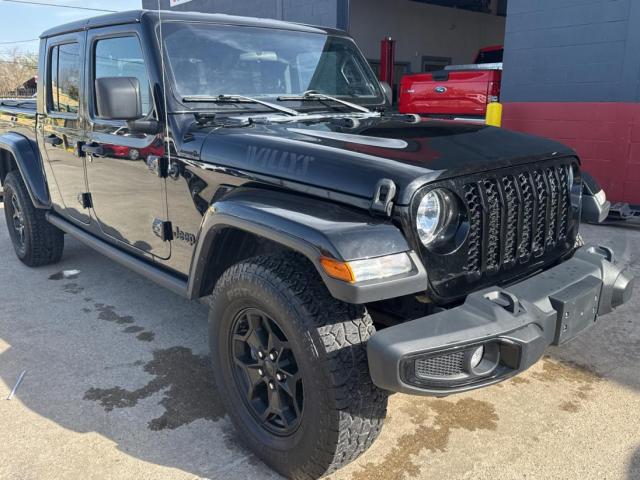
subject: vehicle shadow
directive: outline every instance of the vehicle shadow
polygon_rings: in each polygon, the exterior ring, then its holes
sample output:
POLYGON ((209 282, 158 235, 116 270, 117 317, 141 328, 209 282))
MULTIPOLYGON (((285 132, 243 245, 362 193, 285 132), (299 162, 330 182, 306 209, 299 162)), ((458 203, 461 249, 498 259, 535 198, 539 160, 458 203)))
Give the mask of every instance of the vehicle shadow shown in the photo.
MULTIPOLYGON (((200 303, 189 301, 161 288, 68 238, 63 261, 58 265, 37 269, 26 269, 13 255, 4 222, 0 221, 0 287, 2 294, 0 317, 0 380, 10 389, 21 371, 26 369, 27 373, 15 396, 26 408, 64 428, 79 433, 95 432, 116 443, 119 450, 143 461, 176 469, 198 477, 231 479, 260 478, 280 478, 240 444, 224 410, 212 378, 206 337, 208 308, 200 303)), ((38 458, 37 446, 32 444, 33 452, 25 452, 26 458, 38 458)))

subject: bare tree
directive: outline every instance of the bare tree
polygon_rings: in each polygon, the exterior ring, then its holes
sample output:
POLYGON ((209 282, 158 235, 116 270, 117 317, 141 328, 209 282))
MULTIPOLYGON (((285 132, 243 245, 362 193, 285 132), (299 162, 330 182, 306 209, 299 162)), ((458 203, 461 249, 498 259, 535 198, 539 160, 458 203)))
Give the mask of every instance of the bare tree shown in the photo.
POLYGON ((38 59, 36 54, 30 53, 25 53, 16 48, 0 56, 0 96, 12 96, 23 95, 29 92, 25 92, 22 87, 24 83, 36 76, 38 59))

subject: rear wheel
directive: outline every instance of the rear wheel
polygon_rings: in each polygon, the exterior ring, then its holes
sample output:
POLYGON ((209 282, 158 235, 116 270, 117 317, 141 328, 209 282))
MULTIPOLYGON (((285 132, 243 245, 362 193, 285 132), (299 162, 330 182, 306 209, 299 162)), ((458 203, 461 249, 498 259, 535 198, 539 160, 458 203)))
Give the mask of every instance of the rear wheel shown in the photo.
POLYGON ((313 479, 329 473, 352 461, 367 449, 379 435, 386 412, 387 393, 374 386, 369 376, 365 343, 375 330, 365 307, 346 304, 332 298, 311 266, 298 256, 287 254, 279 257, 257 257, 231 267, 218 282, 212 297, 210 320, 210 340, 214 372, 221 396, 241 437, 256 454, 281 474, 293 479, 313 479))
POLYGON ((46 220, 44 211, 34 207, 24 183, 18 172, 13 171, 7 174, 4 184, 4 204, 5 216, 10 237, 16 254, 21 261, 30 267, 34 267, 57 263, 62 256, 64 245, 64 233, 46 220))

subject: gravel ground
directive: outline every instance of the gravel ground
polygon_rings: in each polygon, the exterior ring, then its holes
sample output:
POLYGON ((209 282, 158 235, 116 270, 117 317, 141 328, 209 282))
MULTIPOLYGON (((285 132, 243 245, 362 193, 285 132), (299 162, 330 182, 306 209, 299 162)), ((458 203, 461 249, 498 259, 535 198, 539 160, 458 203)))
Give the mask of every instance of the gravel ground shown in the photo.
MULTIPOLYGON (((13 255, 4 221, 0 223, 0 479, 191 479, 261 479, 278 477, 240 445, 211 381, 206 344, 206 307, 182 299, 69 239, 61 264, 39 269, 26 269, 13 255), (28 371, 13 400, 4 401, 22 370, 28 371), (64 278, 63 270, 79 270, 74 278, 64 278)), ((550 349, 544 359, 520 377, 488 389, 438 400, 395 395, 390 400, 389 416, 379 441, 360 459, 332 477, 347 480, 418 478, 449 479, 640 479, 640 326, 637 315, 640 299, 638 292, 629 304, 601 320, 591 330, 562 349, 550 349)), ((587 226, 582 230, 587 240, 611 245, 636 274, 640 276, 640 229, 587 226)))

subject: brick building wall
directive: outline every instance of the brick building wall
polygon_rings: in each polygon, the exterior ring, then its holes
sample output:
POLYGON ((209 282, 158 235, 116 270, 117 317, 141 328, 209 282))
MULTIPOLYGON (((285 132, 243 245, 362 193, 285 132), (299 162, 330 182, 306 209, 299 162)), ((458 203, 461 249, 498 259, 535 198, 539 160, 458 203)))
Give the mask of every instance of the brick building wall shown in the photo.
POLYGON ((502 88, 505 127, 553 138, 570 145, 578 152, 585 168, 601 182, 609 197, 614 200, 640 204, 640 0, 573 0, 569 2, 550 0, 509 0, 505 39, 504 74, 502 88))

